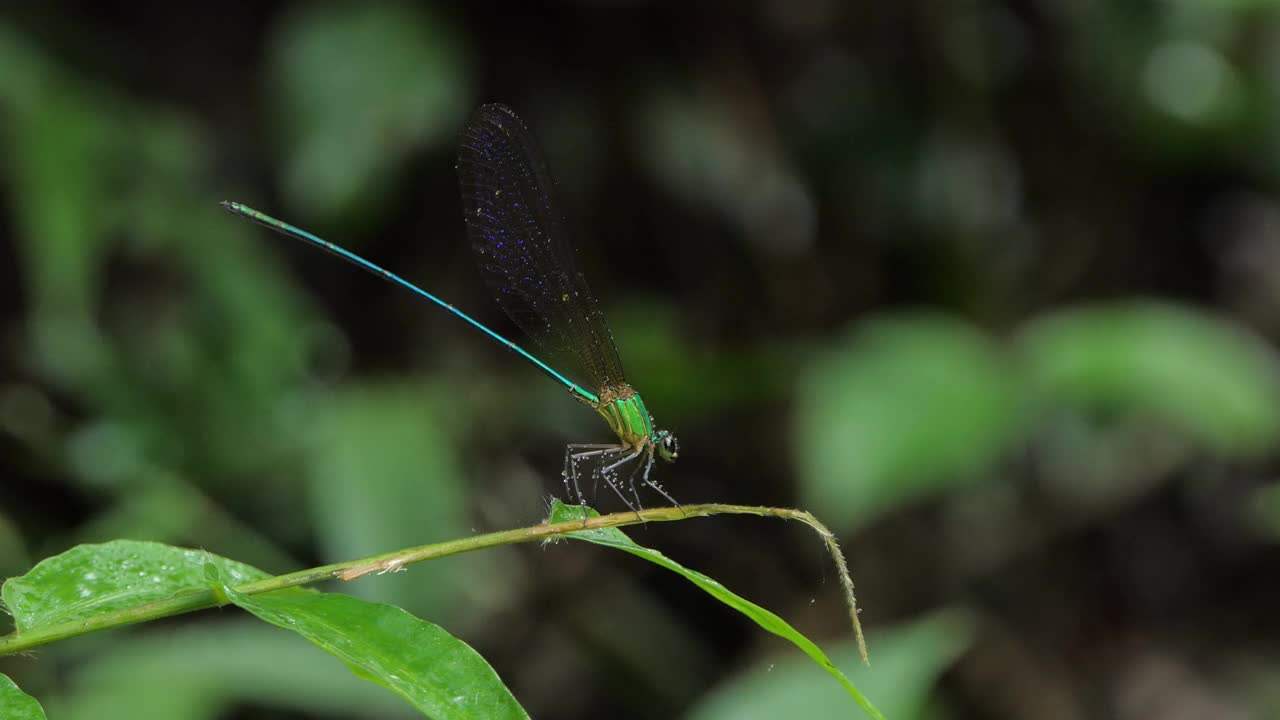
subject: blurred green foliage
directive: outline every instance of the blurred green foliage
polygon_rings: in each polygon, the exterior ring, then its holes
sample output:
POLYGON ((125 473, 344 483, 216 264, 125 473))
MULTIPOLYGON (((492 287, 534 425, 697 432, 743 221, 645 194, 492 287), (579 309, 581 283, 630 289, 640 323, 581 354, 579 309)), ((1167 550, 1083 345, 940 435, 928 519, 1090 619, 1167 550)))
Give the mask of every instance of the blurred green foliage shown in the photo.
POLYGON ((798 453, 805 465, 807 506, 825 508, 844 527, 875 517, 903 503, 983 475, 1012 442, 1021 414, 1018 378, 979 332, 952 319, 922 316, 880 319, 863 324, 844 351, 837 351, 807 374, 796 428, 798 453))
MULTIPOLYGON (((1255 629, 1269 620, 1280 513, 1274 477, 1280 410, 1275 343, 1280 327, 1280 75, 1275 74, 1280 18, 1273 1, 912 5, 766 2, 732 12, 693 12, 681 4, 588 2, 550 7, 324 3, 221 9, 194 26, 159 12, 116 16, 101 8, 8 8, 0 17, 0 243, 10 258, 0 284, 0 571, 11 575, 72 544, 128 537, 206 548, 273 572, 533 521, 559 487, 560 444, 606 438, 596 419, 483 339, 329 258, 292 248, 220 213, 220 199, 279 198, 280 214, 388 264, 506 331, 465 254, 450 161, 455 130, 475 102, 510 101, 530 120, 563 178, 586 272, 605 303, 630 373, 657 417, 682 437, 681 461, 659 477, 677 498, 804 505, 841 531, 871 626, 895 625, 872 640, 873 669, 841 664, 890 717, 1012 717, 1028 696, 1063 717, 1163 716, 1141 692, 1263 717, 1274 707, 1274 641, 1255 629)), ((461 558, 351 585, 351 594, 400 605, 471 640, 537 717, 736 716, 810 702, 820 716, 832 683, 652 576, 559 546, 546 552, 461 558)), ((402 716, 400 704, 291 638, 214 617, 84 639, 0 664, 58 717, 132 718, 130 699, 145 695, 157 717, 402 716)), ((762 528, 726 525, 652 529, 652 542, 810 631, 846 636, 814 548, 762 528)))
MULTIPOLYGON (((450 395, 438 387, 397 384, 381 386, 354 386, 325 396, 307 407, 306 414, 316 419, 307 439, 305 467, 311 480, 309 491, 312 521, 316 527, 332 528, 318 541, 325 558, 334 561, 378 554, 393 549, 468 535, 466 496, 457 478, 464 477, 457 454, 458 438, 467 432, 467 410, 454 406, 450 395)), ((479 557, 428 564, 413 574, 397 574, 376 583, 356 583, 350 592, 366 599, 415 608, 436 616, 476 602, 475 591, 467 592, 466 586, 501 588, 494 573, 496 554, 487 553, 479 557)), ((500 604, 491 595, 489 604, 500 604)))
POLYGON ((457 31, 419 7, 400 2, 372 5, 301 5, 280 21, 267 64, 277 129, 274 135, 282 175, 280 184, 292 208, 316 221, 350 216, 359 209, 367 214, 384 206, 407 159, 424 147, 451 144, 457 119, 473 105, 469 66, 457 31))
MULTIPOLYGON (((906 720, 931 717, 926 711, 926 700, 938 676, 963 653, 973 636, 972 619, 957 611, 939 611, 900 627, 895 627, 873 634, 867 641, 876 648, 876 659, 870 669, 859 669, 860 661, 856 647, 851 642, 837 648, 832 657, 836 664, 858 677, 867 695, 875 699, 885 717, 906 720)), ((786 657, 763 663, 746 671, 722 687, 715 688, 689 715, 694 720, 750 720, 794 715, 800 717, 840 717, 846 715, 847 700, 836 688, 802 666, 796 658, 786 657)))
MULTIPOLYGON (((206 140, 189 121, 115 97, 62 70, 32 47, 10 41, 5 50, 43 82, 2 87, 12 121, 4 126, 14 162, 8 167, 29 307, 24 340, 17 345, 19 365, 47 386, 9 384, 3 391, 20 409, 39 408, 38 414, 7 418, 10 429, 28 440, 43 462, 79 477, 93 495, 119 501, 109 514, 148 518, 152 530, 141 537, 201 544, 215 539, 190 536, 190 530, 225 533, 224 522, 186 524, 174 535, 165 534, 165 515, 198 516, 210 512, 195 485, 203 478, 218 478, 220 483, 246 482, 291 449, 293 439, 271 424, 281 392, 305 379, 309 323, 299 294, 246 241, 246 229, 227 224, 208 200, 206 140), (123 258, 139 273, 122 287, 112 287, 108 268, 123 258), (144 281, 164 267, 164 281, 144 281), (74 412, 56 396, 74 398, 74 412)), ((96 525, 110 536, 79 535, 80 540, 101 540, 141 528, 103 518, 96 525)), ((241 547, 253 562, 279 554, 254 539, 241 547)), ((260 489, 287 497, 295 492, 276 484, 260 489)))
POLYGON ((1246 458, 1275 447, 1280 429, 1280 361, 1258 337, 1231 323, 1167 305, 1140 303, 1078 309, 1040 318, 1023 332, 1013 352, 1002 350, 977 330, 954 320, 934 317, 889 317, 863 323, 846 348, 813 365, 802 389, 797 444, 807 475, 808 506, 830 508, 842 524, 853 525, 935 492, 958 490, 975 479, 997 479, 996 463, 1014 452, 1045 420, 1066 414, 1119 426, 1130 420, 1228 456, 1246 458))
POLYGON ((1039 319, 1023 339, 1024 356, 1038 394, 1046 404, 1105 414, 1143 416, 1223 454, 1246 456, 1275 447, 1280 431, 1280 365, 1273 350, 1253 334, 1224 319, 1205 316, 1171 306, 1147 303, 1078 309, 1039 319))

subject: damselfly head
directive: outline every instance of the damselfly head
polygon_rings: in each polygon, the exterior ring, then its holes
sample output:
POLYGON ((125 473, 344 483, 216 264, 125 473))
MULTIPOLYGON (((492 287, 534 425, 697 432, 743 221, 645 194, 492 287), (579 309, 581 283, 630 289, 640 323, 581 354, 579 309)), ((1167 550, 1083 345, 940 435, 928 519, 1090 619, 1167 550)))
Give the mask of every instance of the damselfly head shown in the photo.
POLYGON ((655 434, 658 455, 664 460, 669 462, 673 462, 677 459, 679 452, 679 446, 677 438, 667 430, 659 430, 655 434))

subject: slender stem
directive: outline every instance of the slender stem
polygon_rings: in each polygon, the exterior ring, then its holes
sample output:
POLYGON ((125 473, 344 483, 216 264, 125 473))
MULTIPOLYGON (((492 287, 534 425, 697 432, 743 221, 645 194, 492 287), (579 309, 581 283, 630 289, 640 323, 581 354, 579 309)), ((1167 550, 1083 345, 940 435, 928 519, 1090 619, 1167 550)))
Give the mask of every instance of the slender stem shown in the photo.
MULTIPOLYGON (((821 535, 837 566, 860 652, 865 662, 867 653, 851 581, 844 559, 833 534, 810 513, 794 509, 718 504, 701 504, 675 508, 656 508, 551 524, 544 524, 447 541, 303 570, 241 585, 235 589, 242 594, 251 595, 333 579, 349 581, 370 573, 393 571, 410 564, 481 549, 542 539, 592 529, 626 526, 646 522, 662 522, 724 514, 746 514, 802 521, 821 535)), ((0 656, 26 651, 51 642, 100 630, 115 628, 227 604, 228 600, 213 588, 201 588, 178 593, 169 598, 102 614, 84 620, 50 625, 23 632, 0 636, 0 656)))

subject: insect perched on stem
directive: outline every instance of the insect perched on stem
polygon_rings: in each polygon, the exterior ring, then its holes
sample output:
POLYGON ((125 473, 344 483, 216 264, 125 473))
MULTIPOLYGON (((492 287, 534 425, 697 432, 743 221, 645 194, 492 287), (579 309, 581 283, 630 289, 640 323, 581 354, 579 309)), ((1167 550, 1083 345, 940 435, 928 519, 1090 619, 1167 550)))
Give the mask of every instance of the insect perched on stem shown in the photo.
POLYGON ((657 457, 673 463, 679 455, 677 438, 667 430, 657 429, 639 394, 626 382, 616 346, 603 314, 577 265, 553 195, 554 186, 549 168, 529 130, 509 107, 491 103, 475 110, 462 131, 457 166, 467 232, 485 278, 501 307, 521 329, 549 349, 569 351, 589 376, 592 390, 577 384, 519 346, 439 298, 375 264, 332 243, 238 202, 222 203, 231 213, 251 219, 279 233, 307 242, 437 304, 497 341, 567 388, 571 395, 600 414, 618 439, 615 443, 573 444, 567 445, 562 473, 567 491, 581 503, 580 467, 589 464, 592 477, 604 480, 633 512, 640 506, 635 477, 674 504, 675 500, 649 475, 657 457), (622 492, 619 471, 629 467, 630 499, 622 492))

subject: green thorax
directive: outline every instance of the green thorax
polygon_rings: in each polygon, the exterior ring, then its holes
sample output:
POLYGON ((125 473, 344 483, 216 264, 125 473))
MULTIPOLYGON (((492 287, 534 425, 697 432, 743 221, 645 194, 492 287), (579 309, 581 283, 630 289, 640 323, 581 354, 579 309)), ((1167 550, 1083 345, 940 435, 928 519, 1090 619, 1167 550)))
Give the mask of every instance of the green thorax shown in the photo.
POLYGON ((640 396, 628 384, 618 388, 603 388, 598 395, 599 401, 593 405, 624 445, 637 449, 641 449, 652 440, 654 432, 652 420, 640 396))

